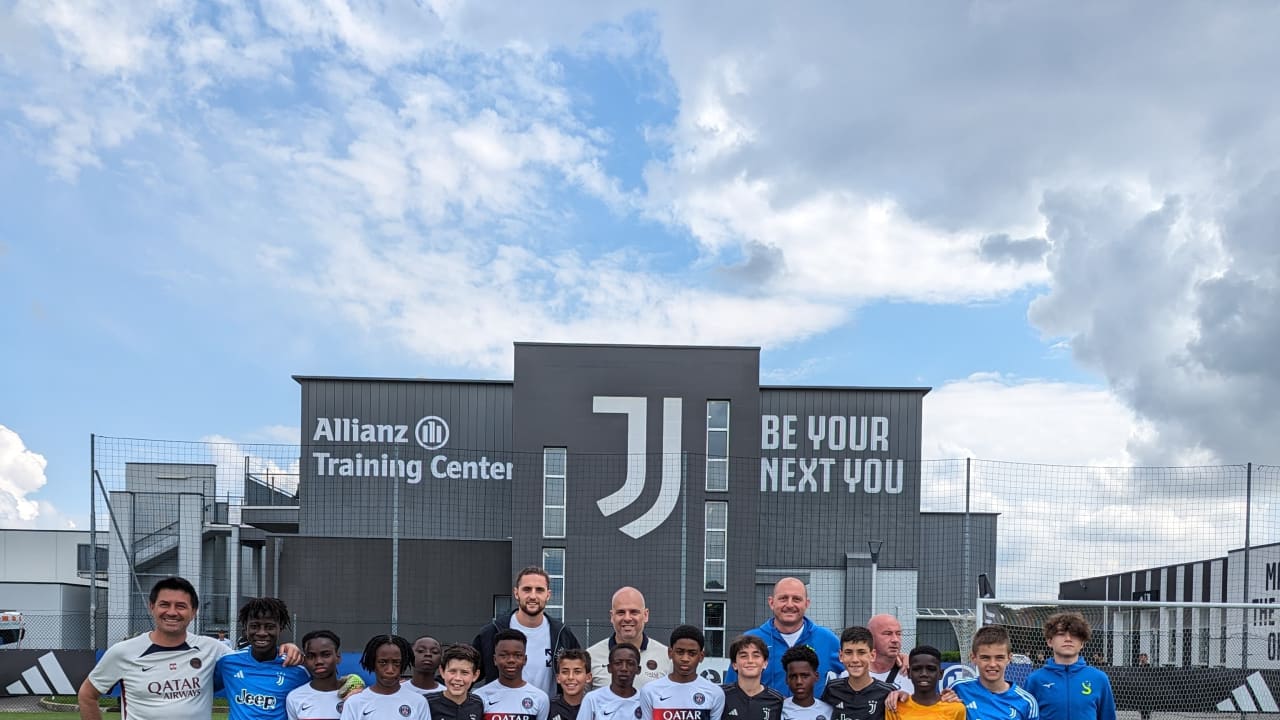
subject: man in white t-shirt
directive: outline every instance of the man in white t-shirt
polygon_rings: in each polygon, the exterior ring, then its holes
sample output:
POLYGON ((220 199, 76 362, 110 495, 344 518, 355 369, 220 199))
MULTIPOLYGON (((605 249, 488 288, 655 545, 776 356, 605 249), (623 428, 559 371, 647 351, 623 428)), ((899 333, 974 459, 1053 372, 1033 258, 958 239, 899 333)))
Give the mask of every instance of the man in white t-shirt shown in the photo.
POLYGON ((665 645, 646 635, 645 629, 649 615, 644 596, 634 587, 623 587, 614 593, 611 603, 610 619, 614 630, 613 634, 590 647, 592 683, 594 688, 602 688, 611 685, 610 662, 610 651, 618 644, 625 643, 637 646, 641 654, 638 671, 634 679, 634 687, 638 689, 648 682, 666 676, 671 670, 671 662, 665 645))
POLYGON ((504 629, 519 630, 526 638, 526 663, 522 671, 523 679, 550 696, 554 696, 554 661, 562 650, 582 647, 573 632, 558 619, 546 615, 545 609, 550 596, 550 579, 548 573, 540 567, 533 566, 522 569, 516 577, 513 593, 517 607, 508 617, 495 619, 482 628, 472 643, 482 655, 481 684, 491 681, 498 677, 498 669, 494 660, 497 633, 504 629))
POLYGON ((216 639, 188 633, 187 629, 198 611, 198 597, 192 584, 180 577, 168 577, 157 582, 150 591, 148 606, 154 622, 154 630, 116 643, 107 650, 79 689, 78 702, 81 717, 90 720, 102 720, 99 698, 118 683, 122 685, 120 701, 122 720, 208 720, 212 712, 213 678, 217 660, 231 651, 216 639))

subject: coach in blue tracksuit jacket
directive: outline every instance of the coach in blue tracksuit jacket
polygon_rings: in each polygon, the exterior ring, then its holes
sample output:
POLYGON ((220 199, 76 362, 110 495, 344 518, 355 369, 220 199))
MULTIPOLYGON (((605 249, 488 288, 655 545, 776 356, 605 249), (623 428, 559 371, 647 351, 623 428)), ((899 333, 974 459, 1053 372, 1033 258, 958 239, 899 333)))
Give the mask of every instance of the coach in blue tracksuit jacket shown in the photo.
POLYGON ((1077 657, 1074 663, 1060 664, 1054 659, 1048 659, 1043 667, 1032 672, 1025 681, 1025 689, 1031 693, 1038 703, 1040 720, 1116 720, 1115 702, 1108 676, 1099 669, 1089 666, 1082 657, 1077 657))
MULTIPOLYGON (((810 603, 805 585, 797 578, 784 578, 776 583, 768 604, 774 616, 746 633, 763 638, 768 647, 768 663, 762 676, 762 683, 788 698, 792 694, 786 683, 786 673, 780 661, 786 650, 796 645, 808 645, 816 652, 820 663, 814 696, 820 698, 828 678, 838 676, 844 669, 839 659, 840 641, 833 632, 815 624, 805 616, 810 603)), ((725 683, 736 683, 736 673, 731 668, 725 675, 725 683)))

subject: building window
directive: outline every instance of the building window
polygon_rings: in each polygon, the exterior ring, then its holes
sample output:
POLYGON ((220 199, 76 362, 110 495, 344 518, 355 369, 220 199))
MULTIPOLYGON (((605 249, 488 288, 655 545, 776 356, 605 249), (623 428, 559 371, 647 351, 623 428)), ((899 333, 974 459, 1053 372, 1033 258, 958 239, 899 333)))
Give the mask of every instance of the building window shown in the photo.
POLYGON ((542 566, 549 575, 549 597, 545 612, 549 615, 563 621, 564 615, 565 552, 565 548, 544 548, 542 552, 542 566))
POLYGON ((729 443, 729 427, 730 403, 726 400, 712 400, 707 403, 706 469, 706 491, 728 492, 729 487, 728 483, 729 443))
POLYGON ((728 503, 721 501, 710 501, 705 504, 704 590, 724 591, 726 587, 727 525, 728 503))
POLYGON ((725 657, 725 601, 706 601, 704 605, 704 616, 703 620, 706 650, 706 656, 711 657, 725 657))
POLYGON ((566 530, 566 476, 567 452, 565 448, 544 448, 543 538, 564 538, 566 530))
MULTIPOLYGON (((84 579, 90 576, 93 559, 90 553, 90 544, 77 544, 77 574, 84 579)), ((96 570, 100 578, 107 576, 109 561, 107 546, 97 546, 93 555, 96 555, 96 570)))

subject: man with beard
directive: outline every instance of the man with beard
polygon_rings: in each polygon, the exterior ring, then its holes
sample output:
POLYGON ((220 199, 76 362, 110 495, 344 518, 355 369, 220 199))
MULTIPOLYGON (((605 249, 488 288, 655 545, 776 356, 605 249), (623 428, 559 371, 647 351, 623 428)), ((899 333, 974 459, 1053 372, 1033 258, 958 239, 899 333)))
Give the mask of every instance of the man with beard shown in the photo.
POLYGON ((538 566, 525 567, 518 573, 513 590, 516 607, 509 616, 495 619, 484 626, 472 643, 480 652, 483 660, 481 683, 486 683, 498 677, 498 670, 494 659, 497 633, 505 629, 516 630, 524 634, 527 640, 525 653, 527 660, 522 672, 525 681, 554 697, 554 660, 562 650, 581 647, 574 633, 560 621, 544 614, 550 593, 550 578, 546 571, 538 566))
POLYGON ((641 655, 638 674, 634 677, 634 685, 637 690, 650 681, 666 676, 672 669, 666 646, 646 635, 645 630, 649 615, 644 596, 634 587, 623 587, 614 593, 611 603, 610 619, 614 630, 613 634, 590 647, 592 684, 596 689, 611 685, 610 662, 611 651, 617 644, 624 643, 633 645, 639 649, 641 655))

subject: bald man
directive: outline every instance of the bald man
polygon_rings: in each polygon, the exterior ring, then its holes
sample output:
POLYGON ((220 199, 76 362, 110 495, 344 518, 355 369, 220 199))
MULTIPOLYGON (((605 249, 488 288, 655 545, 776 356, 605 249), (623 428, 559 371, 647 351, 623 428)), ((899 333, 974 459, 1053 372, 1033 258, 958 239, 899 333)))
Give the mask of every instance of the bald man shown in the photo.
MULTIPOLYGON (((768 660, 761 682, 786 697, 790 697, 790 690, 786 683, 786 673, 780 661, 786 650, 797 645, 806 645, 814 649, 819 659, 818 678, 813 692, 815 697, 820 697, 829 677, 834 677, 844 668, 839 659, 840 641, 831 630, 816 625, 806 617, 810 602, 805 585, 799 579, 788 577, 777 581, 767 603, 774 616, 746 633, 761 637, 769 647, 768 660)), ((730 668, 725 677, 726 683, 736 683, 736 673, 730 668)))
POLYGON ((867 625, 873 636, 876 657, 872 664, 870 674, 874 678, 895 686, 909 694, 913 693, 914 686, 908 676, 907 666, 903 663, 902 648, 902 630, 900 622, 891 614, 877 614, 870 618, 867 625))
POLYGON ((610 618, 614 631, 613 635, 587 649, 591 657, 592 688, 608 687, 612 680, 608 669, 610 652, 617 643, 628 643, 640 648, 640 667, 633 684, 637 689, 649 682, 666 676, 672 669, 666 646, 648 636, 644 633, 649 616, 644 597, 638 590, 632 587, 622 587, 614 593, 611 603, 610 618))

